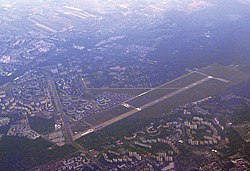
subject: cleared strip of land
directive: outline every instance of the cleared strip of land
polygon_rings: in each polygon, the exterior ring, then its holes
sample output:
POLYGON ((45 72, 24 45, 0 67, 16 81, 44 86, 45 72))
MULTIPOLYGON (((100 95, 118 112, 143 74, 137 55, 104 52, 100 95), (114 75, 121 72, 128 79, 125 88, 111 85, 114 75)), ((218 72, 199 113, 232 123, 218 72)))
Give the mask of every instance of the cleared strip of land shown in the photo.
POLYGON ((92 116, 85 118, 84 121, 91 124, 92 125, 97 126, 95 125, 100 125, 102 123, 106 121, 114 118, 118 116, 123 113, 125 113, 131 110, 131 108, 127 108, 121 105, 117 105, 119 106, 116 106, 107 110, 101 112, 92 116))
POLYGON ((141 94, 135 98, 126 102, 127 103, 134 106, 139 107, 152 101, 153 100, 159 99, 160 98, 167 94, 169 94, 177 90, 173 89, 156 89, 153 91, 151 91, 147 93, 143 93, 141 94))
POLYGON ((221 64, 214 64, 199 70, 199 72, 201 72, 205 74, 210 75, 214 77, 221 78, 228 80, 230 80, 231 84, 237 84, 246 80, 250 78, 249 73, 245 73, 230 67, 219 65, 221 64))
POLYGON ((186 86, 192 83, 200 80, 207 77, 208 76, 205 76, 201 74, 194 72, 190 72, 189 74, 183 77, 177 78, 179 79, 171 82, 169 82, 161 86, 160 88, 170 88, 174 87, 179 88, 186 86))
POLYGON ((135 115, 132 117, 155 117, 159 116, 164 112, 166 112, 181 105, 202 99, 216 94, 233 85, 247 80, 250 76, 246 74, 228 67, 220 65, 212 65, 201 70, 193 71, 174 80, 155 88, 153 88, 141 93, 117 106, 94 115, 83 120, 93 125, 92 130, 98 130, 114 123, 122 120, 130 116, 135 115), (178 89, 166 89, 174 86, 178 86, 178 89), (121 104, 125 103, 131 107, 127 107, 121 104))
POLYGON ((205 78, 189 85, 166 95, 160 98, 145 104, 142 106, 138 108, 136 108, 119 116, 105 122, 101 124, 96 126, 94 129, 97 129, 105 127, 110 125, 118 121, 128 117, 134 114, 150 107, 165 100, 166 99, 168 99, 174 96, 190 89, 209 80, 210 78, 206 77, 208 78, 205 78))

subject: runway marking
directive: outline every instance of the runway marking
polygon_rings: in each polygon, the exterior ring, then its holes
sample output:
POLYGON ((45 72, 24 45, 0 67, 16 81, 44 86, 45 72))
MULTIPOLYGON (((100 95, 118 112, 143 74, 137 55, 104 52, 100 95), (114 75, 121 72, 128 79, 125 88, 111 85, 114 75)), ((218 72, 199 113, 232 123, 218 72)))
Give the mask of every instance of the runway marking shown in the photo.
POLYGON ((216 77, 203 73, 199 71, 193 71, 196 73, 209 77, 209 78, 217 80, 225 83, 229 83, 230 81, 225 79, 216 77))
MULTIPOLYGON (((164 89, 162 87, 172 83, 188 76, 194 73, 197 73, 206 76, 206 78, 204 78, 189 85, 178 89, 179 88, 170 88, 175 90, 177 90, 173 92, 153 101, 142 106, 137 108, 133 106, 134 108, 134 109, 119 116, 105 122, 93 127, 92 129, 95 130, 101 129, 114 123, 130 116, 145 109, 163 101, 174 96, 183 92, 194 87, 207 81, 213 79, 226 83, 231 82, 228 80, 226 80, 222 78, 213 77, 213 76, 197 71, 190 71, 190 72, 184 75, 166 83, 154 88, 149 89, 149 90, 144 92, 125 101, 122 103, 128 103, 126 104, 130 105, 128 102, 132 100, 147 94, 155 90, 160 89, 164 89)), ((122 104, 117 105, 118 106, 122 104)))
POLYGON ((185 87, 179 89, 167 95, 153 101, 143 105, 143 106, 136 108, 117 117, 114 118, 103 123, 94 127, 93 126, 93 130, 97 130, 101 128, 103 128, 110 125, 114 123, 130 116, 152 106, 165 100, 166 99, 170 98, 185 91, 194 87, 207 81, 211 79, 210 77, 207 77, 200 80, 185 87))
MULTIPOLYGON (((160 89, 162 89, 160 88, 171 83, 178 80, 190 75, 194 73, 195 72, 191 72, 187 74, 173 80, 159 86, 154 88, 149 89, 149 90, 142 93, 129 99, 125 101, 122 102, 125 103, 126 103, 141 96, 145 95, 155 90, 160 89)), ((173 89, 176 90, 180 90, 177 88, 173 89)), ((118 107, 120 105, 119 103, 118 107)))

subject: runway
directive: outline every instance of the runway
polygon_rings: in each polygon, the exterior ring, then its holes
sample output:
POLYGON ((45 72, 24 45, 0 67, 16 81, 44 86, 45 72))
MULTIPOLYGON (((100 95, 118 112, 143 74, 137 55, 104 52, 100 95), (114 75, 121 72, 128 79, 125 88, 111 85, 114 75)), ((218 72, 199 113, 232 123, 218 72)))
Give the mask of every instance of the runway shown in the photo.
POLYGON ((225 83, 229 83, 230 81, 225 79, 216 77, 203 73, 199 71, 190 71, 190 72, 182 76, 171 81, 154 88, 152 88, 138 95, 119 104, 127 108, 131 108, 131 110, 118 116, 93 127, 82 134, 81 136, 84 136, 93 132, 101 129, 115 123, 119 121, 135 114, 155 105, 165 100, 175 96, 189 90, 190 89, 195 87, 210 80, 216 80, 225 83), (205 78, 203 78, 184 87, 180 88, 174 88, 175 91, 172 92, 152 101, 141 106, 134 106, 128 103, 132 100, 138 98, 154 91, 155 90, 160 89, 164 86, 174 82, 182 79, 192 74, 197 73, 201 75, 205 76, 205 78))
MULTIPOLYGON (((134 107, 134 109, 119 116, 105 122, 99 125, 94 127, 93 130, 98 130, 108 126, 123 119, 135 114, 138 112, 142 111, 154 105, 172 97, 183 92, 188 90, 205 82, 214 78, 208 77, 205 78, 195 82, 185 87, 179 89, 158 99, 155 100, 140 107, 134 107)), ((143 94, 146 94, 152 91, 152 90, 145 93, 143 94)), ((139 95, 135 97, 139 97, 141 95, 139 95)), ((154 90, 157 89, 156 87, 154 90)))

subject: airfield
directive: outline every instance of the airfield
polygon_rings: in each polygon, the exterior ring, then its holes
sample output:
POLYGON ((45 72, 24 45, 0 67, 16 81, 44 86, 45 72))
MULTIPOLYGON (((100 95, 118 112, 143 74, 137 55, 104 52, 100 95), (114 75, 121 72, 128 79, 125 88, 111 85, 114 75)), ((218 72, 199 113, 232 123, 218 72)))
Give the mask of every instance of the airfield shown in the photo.
POLYGON ((188 103, 193 102, 209 97, 213 96, 221 92, 234 85, 236 85, 249 79, 249 74, 240 71, 228 66, 218 65, 220 64, 215 64, 207 67, 190 71, 188 73, 173 80, 157 87, 149 89, 113 89, 109 88, 105 89, 95 89, 89 90, 94 92, 96 91, 101 92, 99 91, 121 92, 125 91, 136 96, 123 102, 111 108, 86 118, 82 121, 90 126, 90 129, 80 132, 73 136, 74 141, 75 140, 81 137, 102 129, 108 126, 132 116, 135 117, 140 117, 155 118, 161 116, 165 112, 175 108, 181 105, 184 105, 188 103))

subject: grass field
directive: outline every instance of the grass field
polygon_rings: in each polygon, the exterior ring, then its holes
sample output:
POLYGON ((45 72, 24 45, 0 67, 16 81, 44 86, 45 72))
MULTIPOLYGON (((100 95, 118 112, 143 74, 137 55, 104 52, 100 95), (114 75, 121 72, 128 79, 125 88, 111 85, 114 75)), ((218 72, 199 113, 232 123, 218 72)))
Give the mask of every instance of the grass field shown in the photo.
POLYGON ((33 117, 28 117, 30 126, 31 128, 41 134, 45 134, 43 135, 53 132, 55 128, 54 124, 55 124, 53 120, 51 119, 47 119, 35 116, 33 117))
POLYGON ((127 94, 135 96, 151 89, 148 88, 142 89, 139 88, 137 89, 127 88, 129 89, 125 88, 107 88, 101 89, 103 88, 98 89, 98 88, 96 89, 88 89, 88 91, 89 91, 94 95, 99 95, 100 93, 107 92, 115 93, 120 94, 127 94))
POLYGON ((111 119, 119 115, 120 114, 122 114, 131 110, 132 110, 132 109, 124 107, 125 106, 119 105, 117 106, 116 106, 112 108, 108 109, 96 114, 89 117, 82 119, 86 122, 94 126, 101 124, 101 123, 111 119))
POLYGON ((61 159, 67 155, 71 154, 76 151, 76 149, 70 145, 66 145, 62 147, 55 146, 51 143, 46 141, 41 138, 39 138, 35 140, 30 140, 22 137, 4 136, 1 141, 0 144, 0 165, 1 169, 0 170, 25 170, 32 167, 49 162, 55 160, 61 159))
MULTIPOLYGON (((142 110, 137 112, 131 116, 122 120, 117 120, 117 123, 108 126, 101 131, 107 132, 105 130, 111 131, 110 128, 113 130, 121 130, 119 137, 128 133, 130 129, 129 129, 134 122, 139 123, 143 119, 149 120, 161 117, 162 114, 171 110, 181 105, 200 100, 207 97, 215 95, 225 90, 231 86, 247 80, 250 75, 221 65, 216 64, 202 69, 197 71, 204 73, 204 75, 194 72, 181 77, 169 82, 150 91, 144 91, 148 93, 136 97, 126 102, 127 103, 138 107, 146 105, 152 101, 156 101, 162 97, 170 94, 171 96, 163 100, 161 100, 157 103, 142 110), (206 74, 220 79, 215 79, 211 77, 203 82, 199 82, 199 81, 209 77, 206 74), (181 88, 179 89, 163 89, 165 88, 181 88), (222 80, 229 80, 229 82, 221 81, 222 80), (185 89, 187 85, 189 88, 185 89), (184 91, 177 91, 181 89, 184 91), (178 92, 174 94, 173 92, 178 92)), ((115 107, 99 113, 84 119, 84 121, 89 123, 95 126, 103 123, 114 118, 118 117, 123 114, 132 110, 124 107, 120 105, 120 106, 115 107)), ((122 88, 120 91, 122 92, 122 88)))
POLYGON ((157 89, 155 90, 154 90, 144 95, 138 97, 134 99, 128 101, 127 103, 136 107, 139 107, 152 101, 158 99, 163 96, 172 92, 176 90, 172 89, 157 89))
POLYGON ((237 84, 242 82, 245 81, 250 78, 250 74, 248 73, 242 72, 229 67, 226 67, 222 65, 216 64, 214 64, 199 70, 201 72, 212 76, 217 77, 223 78, 231 81, 231 84, 237 84))
POLYGON ((239 134, 242 138, 243 140, 244 138, 245 142, 250 142, 250 123, 245 123, 245 124, 234 126, 234 128, 239 134))
POLYGON ((198 81, 206 77, 206 76, 193 72, 195 73, 191 73, 188 75, 175 81, 170 82, 165 84, 160 87, 161 88, 179 88, 184 87, 188 85, 193 83, 194 82, 198 81))

